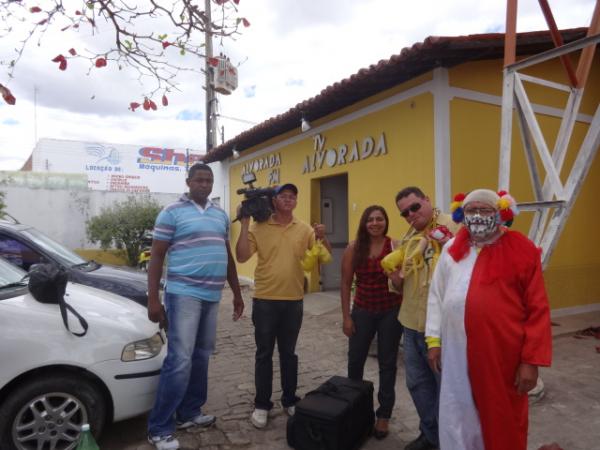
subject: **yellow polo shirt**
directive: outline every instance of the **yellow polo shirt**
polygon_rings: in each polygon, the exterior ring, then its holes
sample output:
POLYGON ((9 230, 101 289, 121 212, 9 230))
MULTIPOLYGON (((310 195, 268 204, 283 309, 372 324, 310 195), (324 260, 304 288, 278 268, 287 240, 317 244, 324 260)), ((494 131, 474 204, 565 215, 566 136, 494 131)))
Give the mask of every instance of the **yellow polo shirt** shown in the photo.
POLYGON ((304 295, 304 273, 300 263, 305 254, 305 251, 314 245, 315 239, 313 228, 307 224, 295 218, 287 226, 275 222, 271 216, 267 221, 259 223, 254 222, 249 228, 249 241, 252 254, 257 253, 258 259, 255 271, 255 290, 254 297, 261 299, 276 300, 301 300, 304 295))
POLYGON ((425 331, 428 291, 431 278, 441 247, 429 242, 422 251, 418 251, 422 240, 429 231, 439 225, 444 225, 455 235, 461 225, 456 224, 448 214, 437 213, 431 223, 423 231, 419 232, 411 228, 402 240, 400 246, 404 251, 405 256, 402 268, 404 274, 403 293, 403 300, 399 314, 399 320, 404 327, 421 332, 425 331))

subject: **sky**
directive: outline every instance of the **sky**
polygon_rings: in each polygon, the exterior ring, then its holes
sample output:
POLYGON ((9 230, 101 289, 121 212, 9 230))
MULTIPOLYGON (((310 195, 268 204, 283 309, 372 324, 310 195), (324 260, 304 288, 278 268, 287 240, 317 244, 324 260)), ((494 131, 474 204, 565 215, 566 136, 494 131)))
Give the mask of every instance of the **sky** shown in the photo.
MULTIPOLYGON (((286 111, 302 101, 319 94, 324 88, 425 39, 429 36, 453 36, 504 31, 506 6, 503 0, 421 0, 417 2, 402 0, 240 0, 237 14, 251 23, 233 40, 214 41, 214 53, 224 52, 238 68, 239 88, 228 96, 218 94, 219 131, 222 125, 225 140, 229 140, 250 127, 286 111)), ((178 79, 180 92, 169 92, 169 107, 160 107, 160 96, 155 99, 159 107, 158 111, 128 110, 129 102, 138 100, 148 87, 140 84, 136 73, 110 66, 90 72, 85 64, 69 61, 69 69, 61 72, 51 59, 71 47, 95 47, 110 39, 109 33, 92 34, 81 32, 77 34, 45 34, 40 46, 30 45, 18 63, 13 78, 9 79, 4 68, 0 66, 0 83, 6 85, 18 99, 16 105, 10 107, 0 99, 0 170, 18 170, 30 155, 37 139, 46 138, 186 149, 203 154, 205 146, 204 75, 188 71, 178 79)), ((549 0, 559 28, 588 26, 596 0, 549 0)), ((517 31, 527 31, 548 29, 536 0, 519 0, 517 31)), ((0 59, 6 59, 22 35, 16 32, 2 39, 0 59)), ((199 57, 186 56, 191 65, 200 69, 204 63, 199 57)), ((64 0, 65 4, 81 5, 81 1, 64 0)), ((42 2, 23 1, 32 6, 42 2)))

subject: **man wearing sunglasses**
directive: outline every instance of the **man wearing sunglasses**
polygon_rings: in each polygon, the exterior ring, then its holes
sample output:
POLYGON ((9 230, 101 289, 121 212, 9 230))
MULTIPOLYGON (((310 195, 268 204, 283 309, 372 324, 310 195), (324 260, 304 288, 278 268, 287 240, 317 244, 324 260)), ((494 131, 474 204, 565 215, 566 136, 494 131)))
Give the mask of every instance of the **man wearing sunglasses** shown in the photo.
POLYGON ((404 295, 399 315, 399 319, 404 328, 404 357, 407 386, 420 419, 420 435, 406 446, 404 450, 423 450, 436 449, 438 445, 438 423, 437 419, 438 407, 439 376, 433 372, 428 363, 427 350, 424 333, 425 329, 427 301, 429 285, 435 264, 443 246, 458 229, 458 225, 453 222, 451 216, 442 213, 432 205, 429 199, 420 188, 412 186, 403 189, 398 193, 395 200, 401 216, 408 222, 410 228, 400 243, 404 256, 403 264, 395 271, 388 275, 394 287, 404 295))

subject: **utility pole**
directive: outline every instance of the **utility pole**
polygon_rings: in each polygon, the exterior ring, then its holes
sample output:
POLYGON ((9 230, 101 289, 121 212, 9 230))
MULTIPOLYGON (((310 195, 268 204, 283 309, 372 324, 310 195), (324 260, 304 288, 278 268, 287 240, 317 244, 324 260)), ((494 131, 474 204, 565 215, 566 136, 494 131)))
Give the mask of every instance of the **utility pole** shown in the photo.
POLYGON ((213 56, 212 33, 211 4, 211 0, 205 0, 205 15, 207 20, 205 30, 205 69, 206 109, 206 152, 208 153, 211 149, 215 147, 217 132, 216 115, 214 110, 215 106, 216 97, 214 89, 212 76, 214 69, 208 62, 213 56))

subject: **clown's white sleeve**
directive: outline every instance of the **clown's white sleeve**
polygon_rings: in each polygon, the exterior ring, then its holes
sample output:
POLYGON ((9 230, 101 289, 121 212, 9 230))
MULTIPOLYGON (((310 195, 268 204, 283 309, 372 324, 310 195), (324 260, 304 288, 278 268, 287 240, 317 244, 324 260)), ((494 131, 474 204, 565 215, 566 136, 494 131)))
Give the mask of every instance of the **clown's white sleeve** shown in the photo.
POLYGON ((429 290, 428 298, 426 324, 425 335, 429 347, 440 347, 442 314, 442 304, 446 289, 449 265, 448 265, 450 256, 447 252, 448 244, 443 249, 433 275, 429 290))

